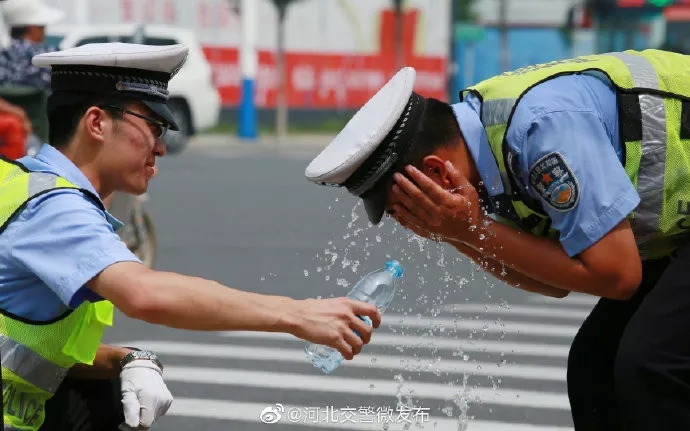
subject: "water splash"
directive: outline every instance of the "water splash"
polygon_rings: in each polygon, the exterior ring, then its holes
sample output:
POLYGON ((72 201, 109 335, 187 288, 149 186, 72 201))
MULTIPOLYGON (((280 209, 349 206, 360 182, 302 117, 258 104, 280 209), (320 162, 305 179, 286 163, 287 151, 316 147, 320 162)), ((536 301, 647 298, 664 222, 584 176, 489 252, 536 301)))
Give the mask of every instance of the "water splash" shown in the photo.
MULTIPOLYGON (((406 357, 395 370, 394 380, 398 383, 395 398, 399 406, 413 406, 415 394, 406 383, 420 376, 432 374, 458 389, 456 396, 449 400, 451 405, 445 407, 426 404, 419 407, 441 410, 450 417, 457 417, 459 430, 466 430, 470 420, 471 388, 467 379, 475 373, 484 373, 476 362, 473 369, 459 377, 458 370, 447 372, 440 366, 444 358, 465 362, 463 369, 471 364, 476 352, 484 352, 487 348, 478 346, 486 336, 495 337, 495 331, 488 331, 494 324, 503 325, 502 321, 479 317, 490 311, 486 306, 481 312, 468 314, 448 307, 450 301, 456 302, 483 301, 475 295, 464 295, 464 289, 472 288, 474 292, 485 295, 485 303, 497 302, 492 298, 496 289, 495 281, 486 273, 487 261, 476 263, 458 252, 449 244, 433 241, 415 234, 386 217, 375 227, 363 215, 362 201, 358 201, 346 211, 339 210, 331 214, 336 225, 342 222, 343 232, 336 231, 321 252, 315 254, 313 267, 304 272, 320 274, 330 286, 323 286, 325 296, 340 295, 367 272, 378 268, 383 260, 393 258, 398 259, 404 265, 407 274, 400 286, 398 297, 387 313, 397 313, 405 317, 393 327, 388 327, 385 314, 382 325, 389 333, 414 337, 417 341, 391 346, 381 346, 380 350, 406 357), (459 340, 464 348, 450 352, 439 349, 434 343, 436 337, 459 340), (418 325, 432 317, 449 318, 446 313, 452 313, 454 325, 418 325), (463 330, 460 322, 479 319, 488 320, 490 324, 472 331, 463 330), (441 376, 452 376, 446 380, 441 376)), ((497 390, 502 381, 490 376, 473 386, 484 385, 497 390)), ((508 364, 502 353, 500 358, 487 353, 490 362, 500 367, 508 364)), ((342 208, 342 201, 350 202, 352 200, 336 198, 332 208, 342 208)), ((374 356, 368 361, 371 367, 382 368, 374 356)), ((490 220, 472 227, 476 231, 487 227, 490 220)), ((499 306, 509 310, 509 305, 504 301, 499 306)), ((501 339, 506 334, 502 330, 501 339)))

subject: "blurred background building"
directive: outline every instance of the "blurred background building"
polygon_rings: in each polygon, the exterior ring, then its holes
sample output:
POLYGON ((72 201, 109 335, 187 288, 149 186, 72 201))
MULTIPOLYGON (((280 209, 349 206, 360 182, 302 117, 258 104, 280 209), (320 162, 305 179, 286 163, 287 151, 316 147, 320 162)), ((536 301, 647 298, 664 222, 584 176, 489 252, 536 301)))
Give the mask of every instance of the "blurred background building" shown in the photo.
MULTIPOLYGON (((290 123, 318 123, 334 118, 344 118, 368 99, 401 64, 415 66, 419 73, 417 90, 425 95, 453 101, 461 88, 506 70, 530 64, 597 52, 654 47, 690 52, 690 0, 294 0, 255 0, 258 4, 258 70, 255 87, 255 101, 260 123, 273 124, 279 99, 278 46, 285 49, 285 103, 290 111, 290 123), (400 32, 396 30, 396 21, 401 23, 400 32), (284 32, 279 24, 283 16, 284 32)), ((177 112, 188 112, 189 129, 207 129, 219 121, 230 124, 236 121, 242 86, 239 61, 241 1, 235 0, 48 0, 68 13, 69 18, 59 26, 49 29, 50 41, 69 45, 108 40, 132 41, 132 33, 143 30, 147 43, 167 43, 179 39, 198 46, 197 71, 188 82, 178 84, 177 112), (219 114, 214 114, 214 102, 207 97, 198 100, 205 85, 217 89, 219 114)))

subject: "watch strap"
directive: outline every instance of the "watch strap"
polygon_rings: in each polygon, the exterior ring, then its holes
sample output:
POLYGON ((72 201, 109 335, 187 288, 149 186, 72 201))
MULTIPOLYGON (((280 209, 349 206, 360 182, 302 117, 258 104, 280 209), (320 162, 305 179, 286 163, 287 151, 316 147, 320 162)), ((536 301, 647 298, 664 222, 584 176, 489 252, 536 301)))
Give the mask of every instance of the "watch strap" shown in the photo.
POLYGON ((121 368, 123 368, 128 364, 134 361, 139 360, 148 360, 152 362, 158 366, 162 371, 164 367, 158 357, 154 352, 143 350, 136 350, 130 352, 121 359, 120 364, 121 368))

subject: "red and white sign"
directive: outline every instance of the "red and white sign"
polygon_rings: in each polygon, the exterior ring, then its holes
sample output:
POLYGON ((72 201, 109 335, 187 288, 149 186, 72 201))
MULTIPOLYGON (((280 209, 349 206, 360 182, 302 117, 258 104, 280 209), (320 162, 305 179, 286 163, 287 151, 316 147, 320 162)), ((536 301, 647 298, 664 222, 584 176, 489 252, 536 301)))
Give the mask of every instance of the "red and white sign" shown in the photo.
MULTIPOLYGON (((289 7, 286 23, 286 46, 288 102, 290 106, 300 108, 351 108, 361 106, 395 72, 394 19, 391 0, 313 0, 296 2, 289 7)), ((241 79, 238 51, 241 36, 240 1, 230 0, 116 0, 106 2, 102 0, 44 0, 66 11, 85 10, 83 14, 91 25, 133 22, 179 26, 193 30, 212 66, 224 105, 238 105, 240 98, 241 79)), ((450 49, 450 0, 406 0, 403 29, 404 47, 404 64, 415 67, 418 73, 417 91, 426 96, 446 99, 448 53, 450 49)), ((259 24, 257 38, 259 67, 256 79, 256 100, 258 107, 274 106, 276 97, 275 48, 277 44, 277 12, 271 0, 253 0, 257 2, 259 24)), ((66 24, 76 23, 75 14, 69 12, 66 24)))
MULTIPOLYGON (((291 51, 286 54, 287 86, 287 97, 289 106, 304 108, 356 108, 363 104, 395 73, 394 16, 392 11, 384 10, 382 16, 380 52, 366 55, 299 52, 291 51)), ((224 105, 235 105, 239 103, 241 92, 241 73, 239 65, 239 52, 237 48, 208 46, 203 49, 214 70, 215 77, 224 105)), ((416 91, 425 96, 445 100, 447 96, 446 58, 437 56, 418 56, 411 49, 406 49, 403 56, 405 64, 417 68, 416 91)), ((260 50, 258 54, 259 69, 256 79, 256 102, 259 107, 275 107, 277 90, 276 57, 274 51, 260 50)), ((417 9, 406 12, 404 27, 404 46, 410 47, 416 29, 417 9)))

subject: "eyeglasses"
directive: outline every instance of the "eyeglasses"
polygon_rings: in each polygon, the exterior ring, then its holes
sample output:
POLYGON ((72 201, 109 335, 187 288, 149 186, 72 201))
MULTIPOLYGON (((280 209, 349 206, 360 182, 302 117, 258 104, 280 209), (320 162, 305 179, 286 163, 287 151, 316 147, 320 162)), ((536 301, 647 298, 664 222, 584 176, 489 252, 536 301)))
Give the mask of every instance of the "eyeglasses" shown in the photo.
POLYGON ((155 138, 162 139, 165 135, 169 128, 169 125, 163 122, 157 120, 149 116, 144 115, 121 107, 108 105, 99 106, 99 108, 107 110, 119 111, 142 119, 146 121, 153 126, 151 130, 155 138))

